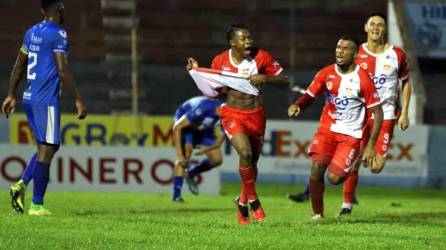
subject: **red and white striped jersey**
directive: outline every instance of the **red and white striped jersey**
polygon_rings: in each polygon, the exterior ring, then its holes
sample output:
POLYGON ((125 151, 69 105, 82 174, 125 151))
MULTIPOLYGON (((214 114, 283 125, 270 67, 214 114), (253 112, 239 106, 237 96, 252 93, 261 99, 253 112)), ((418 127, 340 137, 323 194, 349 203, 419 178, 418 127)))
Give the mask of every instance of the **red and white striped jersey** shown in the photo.
POLYGON ((321 127, 329 127, 331 131, 352 136, 356 138, 362 138, 362 131, 365 119, 366 109, 379 105, 380 101, 374 85, 366 71, 357 66, 354 71, 346 74, 339 72, 335 64, 333 64, 319 71, 310 85, 307 89, 307 92, 310 96, 315 97, 325 93, 328 99, 321 116, 321 127))
POLYGON ((358 56, 355 62, 368 72, 374 83, 377 91, 381 100, 384 114, 384 120, 392 119, 396 119, 397 105, 399 94, 399 80, 403 81, 409 79, 409 71, 406 59, 406 55, 404 51, 398 47, 392 46, 380 54, 374 54, 367 49, 366 44, 362 44, 359 49, 358 56))

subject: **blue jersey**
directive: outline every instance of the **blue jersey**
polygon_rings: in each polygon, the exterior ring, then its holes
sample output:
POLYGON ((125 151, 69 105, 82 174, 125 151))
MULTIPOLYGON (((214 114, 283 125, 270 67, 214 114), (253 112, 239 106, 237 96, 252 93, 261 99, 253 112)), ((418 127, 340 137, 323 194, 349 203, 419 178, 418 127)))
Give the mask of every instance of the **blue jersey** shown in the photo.
POLYGON ((192 98, 182 104, 177 110, 175 116, 176 121, 185 115, 192 128, 196 130, 213 130, 215 126, 219 123, 220 117, 215 113, 216 107, 222 104, 222 100, 214 100, 207 97, 200 96, 192 98))
POLYGON ((58 104, 60 93, 60 79, 54 57, 54 52, 68 53, 68 44, 67 33, 57 23, 44 21, 35 25, 26 32, 21 51, 28 55, 27 78, 27 85, 23 95, 23 102, 28 104, 49 105, 54 105, 58 104))

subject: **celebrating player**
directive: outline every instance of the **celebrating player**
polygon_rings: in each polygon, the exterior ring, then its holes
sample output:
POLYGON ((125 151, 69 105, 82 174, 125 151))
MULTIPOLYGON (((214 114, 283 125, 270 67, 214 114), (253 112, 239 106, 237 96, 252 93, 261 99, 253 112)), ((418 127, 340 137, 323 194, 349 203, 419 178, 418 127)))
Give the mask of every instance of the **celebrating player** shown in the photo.
POLYGON ((24 212, 24 198, 27 185, 33 178, 34 182, 32 203, 28 213, 30 215, 44 216, 52 214, 44 206, 44 197, 48 184, 50 163, 60 144, 59 132, 60 124, 60 114, 59 103, 61 82, 66 90, 75 98, 78 119, 84 119, 86 115, 86 109, 76 88, 71 74, 67 66, 68 40, 66 31, 62 29, 64 6, 62 0, 41 0, 42 11, 45 16, 44 21, 33 26, 27 31, 10 78, 8 94, 2 105, 2 110, 7 118, 13 113, 16 106, 16 88, 26 70, 27 74, 27 84, 23 96, 23 102, 28 122, 34 134, 37 146, 37 153, 33 155, 20 181, 10 187, 13 209, 20 214, 24 212))
MULTIPOLYGON (((360 66, 367 71, 373 80, 378 94, 380 98, 383 111, 383 123, 375 147, 377 154, 376 160, 369 167, 373 173, 380 173, 384 167, 389 148, 390 143, 393 137, 393 131, 396 119, 398 119, 398 126, 402 131, 406 130, 409 125, 408 111, 411 92, 411 87, 409 83, 409 72, 405 52, 399 48, 389 44, 385 40, 387 20, 384 15, 377 13, 373 13, 368 16, 364 27, 367 34, 367 42, 360 46, 356 62, 360 66), (402 81, 402 107, 399 111, 399 82, 402 81), (398 111, 400 113, 398 118, 398 111)), ((352 198, 354 195, 358 180, 358 170, 361 162, 358 162, 353 170, 348 176, 344 185, 344 200, 340 215, 349 215, 352 211, 352 198)), ((370 130, 366 128, 366 132, 361 145, 365 145, 369 135, 370 130)), ((373 116, 368 121, 368 127, 373 121, 373 116)))
MULTIPOLYGON (((244 93, 228 87, 226 102, 221 109, 222 125, 232 144, 239 156, 239 164, 238 168, 242 181, 242 185, 240 196, 236 198, 236 204, 239 223, 244 224, 249 223, 249 212, 250 210, 254 221, 261 221, 265 219, 265 214, 256 191, 255 185, 257 176, 257 164, 261 151, 266 122, 262 99, 261 95, 253 95, 244 93), (248 211, 248 202, 250 207, 248 211)), ((243 25, 232 25, 226 33, 227 39, 230 49, 216 56, 213 60, 212 65, 212 69, 234 72, 243 77, 248 77, 251 84, 255 86, 261 91, 262 85, 267 83, 276 84, 287 84, 288 82, 285 76, 281 74, 282 68, 278 62, 267 52, 253 47, 253 41, 249 29, 243 25)), ((197 62, 194 58, 189 58, 188 63, 188 69, 199 67, 197 62)))
POLYGON ((215 126, 220 125, 220 106, 223 102, 218 99, 211 99, 203 96, 192 98, 183 103, 176 111, 175 116, 175 122, 173 128, 173 138, 178 158, 175 164, 173 182, 173 197, 172 201, 177 202, 182 202, 184 201, 181 195, 181 191, 183 183, 183 176, 184 176, 191 192, 197 195, 199 192, 195 178, 199 174, 219 166, 222 162, 222 155, 220 148, 225 139, 223 132, 217 139, 215 135, 215 126), (207 157, 197 164, 189 169, 185 175, 185 170, 189 167, 190 163, 189 161, 194 147, 201 146, 200 150, 195 155, 206 154, 207 157))
POLYGON ((376 155, 374 146, 379 132, 382 120, 382 111, 376 90, 367 72, 354 63, 358 50, 358 43, 350 37, 344 37, 339 40, 336 49, 336 63, 319 71, 303 96, 288 108, 289 117, 297 116, 301 110, 309 106, 315 97, 327 92, 330 96, 329 101, 324 107, 321 117, 321 124, 310 146, 309 152, 313 162, 311 170, 310 181, 311 200, 313 209, 313 219, 322 219, 324 215, 323 210, 324 174, 328 167, 327 177, 331 183, 337 185, 343 182, 359 155, 360 145, 365 119, 366 109, 374 115, 370 138, 365 147, 362 159, 371 167, 376 155))

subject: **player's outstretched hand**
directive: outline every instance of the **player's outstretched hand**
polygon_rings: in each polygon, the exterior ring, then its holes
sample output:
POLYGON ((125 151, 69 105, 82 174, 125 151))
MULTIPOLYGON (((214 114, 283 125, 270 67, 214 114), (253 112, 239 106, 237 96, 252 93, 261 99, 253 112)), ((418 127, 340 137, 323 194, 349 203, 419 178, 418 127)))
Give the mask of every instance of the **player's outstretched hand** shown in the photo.
POLYGON ((373 163, 375 159, 376 155, 376 151, 374 146, 367 145, 364 151, 362 158, 364 164, 366 164, 366 168, 368 165, 369 167, 373 166, 373 163))
POLYGON ((77 119, 81 120, 85 119, 85 118, 87 115, 86 108, 82 101, 80 100, 76 100, 77 117, 77 119))
POLYGON ((197 60, 195 60, 195 59, 191 57, 187 59, 187 63, 186 68, 187 70, 191 70, 191 69, 199 67, 197 60))
POLYGON ((409 126, 409 119, 407 114, 401 114, 401 115, 398 120, 398 126, 401 131, 405 131, 409 126))
POLYGON ((300 107, 298 105, 294 104, 293 104, 289 106, 288 111, 288 116, 291 117, 297 117, 299 115, 300 111, 300 107))
POLYGON ((9 115, 13 114, 16 106, 16 99, 14 96, 10 96, 8 95, 2 105, 2 112, 5 114, 6 118, 9 118, 9 115))

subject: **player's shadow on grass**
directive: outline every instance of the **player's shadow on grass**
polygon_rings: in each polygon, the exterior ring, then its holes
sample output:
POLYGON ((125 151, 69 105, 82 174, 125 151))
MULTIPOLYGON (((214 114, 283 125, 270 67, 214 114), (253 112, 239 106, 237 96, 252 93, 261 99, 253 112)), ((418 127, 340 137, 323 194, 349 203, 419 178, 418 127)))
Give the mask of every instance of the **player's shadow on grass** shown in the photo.
POLYGON ((426 225, 440 227, 444 227, 446 223, 442 222, 446 216, 446 212, 404 212, 400 213, 386 213, 377 215, 373 217, 361 218, 353 218, 354 215, 346 220, 337 220, 338 224, 343 222, 351 224, 368 224, 372 223, 383 224, 401 224, 410 226, 413 225, 426 225))
MULTIPOLYGON (((234 210, 230 208, 200 208, 178 207, 173 208, 153 208, 131 209, 127 209, 122 211, 123 213, 135 215, 145 215, 150 214, 155 215, 178 214, 197 213, 201 214, 205 213, 226 212, 231 212, 234 210)), ((77 211, 73 211, 71 214, 75 216, 89 216, 102 215, 112 214, 116 213, 111 211, 89 210, 81 210, 77 211)))

